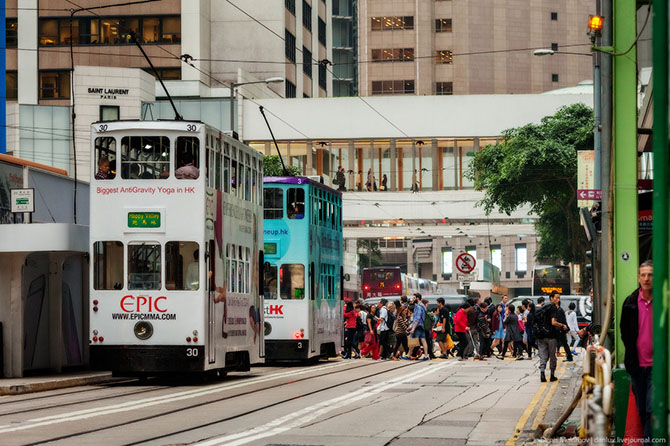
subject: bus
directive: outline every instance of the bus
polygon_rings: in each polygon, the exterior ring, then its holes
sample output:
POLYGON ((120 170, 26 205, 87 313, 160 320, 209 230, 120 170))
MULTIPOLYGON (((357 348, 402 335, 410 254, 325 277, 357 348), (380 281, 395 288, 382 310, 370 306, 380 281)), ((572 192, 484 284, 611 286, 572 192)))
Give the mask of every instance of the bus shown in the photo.
POLYGON ((363 268, 362 280, 363 298, 367 299, 375 297, 383 297, 392 300, 398 299, 402 296, 411 296, 415 293, 419 292, 425 297, 438 295, 440 292, 437 282, 426 279, 413 277, 401 272, 400 267, 373 267, 373 268, 363 268))
POLYGON ((570 270, 569 266, 562 266, 536 266, 533 271, 533 281, 532 296, 547 295, 551 292, 557 291, 562 295, 570 295, 571 288, 570 275, 570 270))
POLYGON ((341 193, 313 179, 305 177, 265 177, 264 182, 264 304, 266 360, 306 360, 319 357, 334 356, 343 343, 343 269, 342 200, 341 193))
POLYGON ((262 157, 257 151, 203 123, 195 121, 114 121, 93 123, 91 129, 90 247, 92 261, 90 276, 90 361, 94 369, 111 370, 117 374, 204 372, 220 373, 229 370, 248 370, 250 364, 263 362, 264 348, 261 284, 262 246, 262 157))

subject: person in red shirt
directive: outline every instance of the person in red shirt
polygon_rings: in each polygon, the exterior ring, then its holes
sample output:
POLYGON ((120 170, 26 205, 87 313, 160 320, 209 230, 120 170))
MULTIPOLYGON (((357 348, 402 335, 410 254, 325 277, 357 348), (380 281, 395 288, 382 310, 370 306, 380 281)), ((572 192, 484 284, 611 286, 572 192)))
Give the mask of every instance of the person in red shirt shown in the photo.
POLYGON ((354 336, 356 332, 356 326, 357 322, 358 312, 354 310, 353 303, 347 300, 344 311, 345 327, 345 341, 343 358, 347 359, 351 358, 354 336))
POLYGON ((459 341, 459 361, 465 360, 464 355, 466 351, 468 344, 468 340, 466 332, 469 328, 468 327, 467 311, 471 305, 469 303, 463 304, 454 317, 454 331, 459 341))

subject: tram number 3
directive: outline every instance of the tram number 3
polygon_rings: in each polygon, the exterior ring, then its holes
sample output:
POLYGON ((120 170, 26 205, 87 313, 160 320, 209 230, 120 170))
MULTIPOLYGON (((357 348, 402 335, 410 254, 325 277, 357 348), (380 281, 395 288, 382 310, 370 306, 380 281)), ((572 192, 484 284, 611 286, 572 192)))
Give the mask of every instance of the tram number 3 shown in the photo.
POLYGON ((186 356, 189 357, 198 357, 199 353, 199 350, 196 348, 187 348, 186 351, 186 356))
POLYGON ((187 124, 186 126, 186 130, 190 132, 195 132, 197 129, 195 124, 187 124))

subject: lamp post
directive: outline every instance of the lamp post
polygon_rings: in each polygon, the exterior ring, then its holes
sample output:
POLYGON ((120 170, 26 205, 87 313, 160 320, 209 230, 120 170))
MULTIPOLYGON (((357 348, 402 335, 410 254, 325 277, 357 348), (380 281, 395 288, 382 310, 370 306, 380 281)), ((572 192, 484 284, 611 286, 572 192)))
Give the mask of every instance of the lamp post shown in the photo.
POLYGON ((236 88, 240 86, 246 85, 257 84, 261 84, 280 83, 284 81, 284 77, 272 77, 261 81, 257 81, 234 83, 230 82, 230 129, 232 133, 234 130, 234 93, 236 88))

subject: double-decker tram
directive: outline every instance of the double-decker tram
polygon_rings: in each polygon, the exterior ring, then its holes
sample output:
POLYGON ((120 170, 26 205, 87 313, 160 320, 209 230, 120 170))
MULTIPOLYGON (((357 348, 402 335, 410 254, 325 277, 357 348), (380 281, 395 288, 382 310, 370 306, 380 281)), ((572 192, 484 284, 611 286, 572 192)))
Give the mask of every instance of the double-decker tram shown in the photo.
POLYGON ((264 354, 261 278, 262 252, 262 157, 255 150, 201 122, 185 121, 115 121, 94 123, 91 128, 92 164, 90 195, 90 245, 92 264, 90 276, 90 358, 93 368, 111 370, 120 374, 137 374, 163 372, 196 372, 248 369, 250 364, 262 362, 264 354))
POLYGON ((343 254, 341 193, 317 181, 304 177, 265 177, 264 182, 264 251, 265 255, 264 284, 265 339, 267 360, 302 360, 336 354, 343 341, 342 272, 342 258, 343 254))

